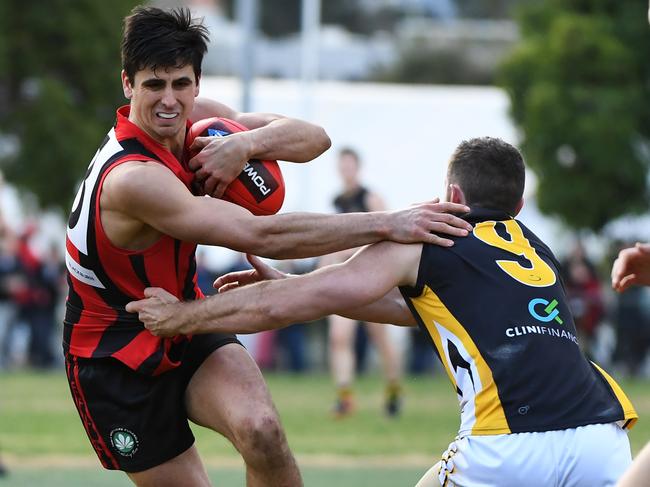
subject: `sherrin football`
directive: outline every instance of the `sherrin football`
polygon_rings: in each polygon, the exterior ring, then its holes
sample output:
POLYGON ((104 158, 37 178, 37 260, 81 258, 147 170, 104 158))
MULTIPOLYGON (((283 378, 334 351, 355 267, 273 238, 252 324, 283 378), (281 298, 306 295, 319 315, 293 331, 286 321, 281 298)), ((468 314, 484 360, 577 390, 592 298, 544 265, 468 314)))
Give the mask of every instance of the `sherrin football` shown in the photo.
MULTIPOLYGON (((222 198, 245 208, 255 215, 269 215, 277 213, 280 209, 283 203, 285 192, 284 180, 278 163, 273 160, 265 160, 251 159, 246 164, 239 176, 227 186, 222 198)), ((232 120, 219 117, 213 117, 197 121, 191 125, 186 137, 186 147, 190 146, 196 137, 213 136, 225 137, 233 133, 249 130, 245 126, 232 120)))

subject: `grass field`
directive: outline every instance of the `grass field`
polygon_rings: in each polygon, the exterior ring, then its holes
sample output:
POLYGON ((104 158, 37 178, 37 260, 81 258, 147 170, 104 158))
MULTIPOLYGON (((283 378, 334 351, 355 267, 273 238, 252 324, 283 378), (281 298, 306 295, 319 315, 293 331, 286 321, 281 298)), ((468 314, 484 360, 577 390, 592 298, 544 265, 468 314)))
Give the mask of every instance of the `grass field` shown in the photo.
MULTIPOLYGON (((357 386, 358 412, 351 418, 336 422, 328 414, 332 399, 332 387, 328 377, 321 375, 294 376, 267 374, 267 379, 285 427, 290 444, 302 469, 306 487, 364 487, 412 486, 423 472, 433 463, 453 438, 458 426, 457 402, 445 376, 408 378, 405 385, 405 408, 401 418, 392 421, 381 414, 383 388, 380 380, 373 376, 360 379, 357 386)), ((69 395, 63 371, 44 374, 21 372, 0 375, 0 446, 3 457, 11 470, 11 476, 0 480, 0 487, 21 486, 73 487, 78 486, 130 486, 123 474, 103 471, 91 450, 69 395)), ((242 462, 229 443, 214 433, 196 427, 197 443, 216 486, 235 487, 244 485, 242 462)), ((622 382, 642 418, 629 435, 635 452, 650 438, 650 414, 650 382, 622 382)))

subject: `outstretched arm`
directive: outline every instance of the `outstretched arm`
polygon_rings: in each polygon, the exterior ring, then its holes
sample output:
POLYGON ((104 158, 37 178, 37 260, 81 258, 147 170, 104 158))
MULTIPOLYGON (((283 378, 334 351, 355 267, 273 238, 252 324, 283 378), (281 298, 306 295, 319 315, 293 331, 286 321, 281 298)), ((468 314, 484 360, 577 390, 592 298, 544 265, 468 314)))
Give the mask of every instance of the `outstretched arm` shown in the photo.
MULTIPOLYGON (((417 324, 399 290, 395 287, 382 297, 368 305, 340 311, 336 314, 355 320, 367 322, 393 324, 407 326, 413 326, 417 324)), ((213 286, 220 294, 231 290, 265 280, 285 279, 293 276, 282 272, 268 265, 256 256, 248 255, 246 256, 253 269, 231 272, 221 276, 215 280, 213 286)))
POLYGON ((237 177, 249 159, 259 159, 282 160, 292 162, 307 162, 317 157, 330 147, 331 142, 323 127, 301 120, 268 113, 246 113, 238 112, 220 102, 197 97, 192 115, 192 121, 216 116, 228 118, 238 122, 251 130, 233 134, 227 137, 197 137, 190 148, 194 151, 201 151, 189 161, 190 168, 195 171, 197 180, 202 181, 205 193, 219 198, 229 183, 237 177))
POLYGON ((634 247, 621 250, 613 265, 611 275, 613 288, 621 293, 633 285, 641 285, 650 286, 650 243, 637 243, 634 247))
MULTIPOLYGON (((403 245, 390 242, 383 242, 363 249, 346 262, 323 268, 305 275, 270 281, 265 281, 236 289, 202 300, 184 303, 165 302, 165 297, 160 290, 147 290, 149 298, 127 304, 127 311, 139 313, 140 318, 152 333, 163 336, 212 332, 251 333, 263 330, 279 328, 295 322, 306 322, 331 314, 337 314, 346 310, 363 308, 386 296, 394 287, 415 284, 422 245, 403 245)), ((399 316, 396 310, 391 318, 400 323, 409 322, 408 311, 401 307, 399 316)))
POLYGON ((429 203, 394 212, 357 213, 332 215, 305 213, 291 213, 267 216, 254 216, 244 208, 218 199, 193 196, 187 189, 167 168, 159 164, 130 162, 117 167, 110 172, 104 183, 101 203, 103 212, 115 211, 122 215, 121 221, 129 219, 146 224, 159 232, 184 241, 227 247, 234 250, 274 258, 299 258, 315 256, 385 240, 391 240, 405 243, 426 242, 448 246, 454 243, 431 232, 439 232, 460 236, 466 235, 471 227, 467 222, 446 212, 465 212, 467 207, 450 203, 429 203))

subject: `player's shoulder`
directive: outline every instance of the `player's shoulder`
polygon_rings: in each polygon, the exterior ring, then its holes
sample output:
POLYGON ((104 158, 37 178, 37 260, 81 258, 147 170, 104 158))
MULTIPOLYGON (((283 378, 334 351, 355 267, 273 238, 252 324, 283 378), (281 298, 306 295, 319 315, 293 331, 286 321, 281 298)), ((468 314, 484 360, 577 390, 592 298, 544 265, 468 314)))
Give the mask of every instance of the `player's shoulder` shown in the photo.
POLYGON ((157 192, 172 185, 178 185, 180 182, 167 167, 162 164, 150 161, 140 160, 131 160, 117 165, 108 172, 103 183, 102 192, 103 196, 108 196, 112 199, 123 199, 128 202, 131 199, 153 191, 157 192))

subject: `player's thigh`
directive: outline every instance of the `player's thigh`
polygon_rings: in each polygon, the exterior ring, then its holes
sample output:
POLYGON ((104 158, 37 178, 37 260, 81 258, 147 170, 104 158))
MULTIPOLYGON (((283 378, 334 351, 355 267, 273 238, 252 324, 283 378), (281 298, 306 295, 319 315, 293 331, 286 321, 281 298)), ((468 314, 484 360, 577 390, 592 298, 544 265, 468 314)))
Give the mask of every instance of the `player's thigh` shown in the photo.
POLYGON ((186 390, 186 405, 188 416, 193 422, 224 434, 232 440, 236 437, 237 429, 243 424, 248 424, 252 421, 260 421, 277 418, 277 413, 273 405, 268 388, 257 365, 245 348, 238 344, 228 344, 212 352, 193 375, 186 390))
POLYGON ((175 487, 179 486, 196 487, 209 487, 211 485, 204 467, 195 446, 192 447, 176 457, 162 464, 144 471, 127 474, 133 483, 139 487, 175 487))
POLYGON ((337 315, 333 315, 329 317, 329 336, 330 344, 339 345, 344 345, 352 343, 356 331, 357 321, 337 315))

